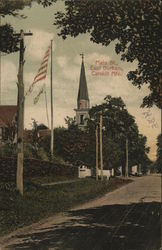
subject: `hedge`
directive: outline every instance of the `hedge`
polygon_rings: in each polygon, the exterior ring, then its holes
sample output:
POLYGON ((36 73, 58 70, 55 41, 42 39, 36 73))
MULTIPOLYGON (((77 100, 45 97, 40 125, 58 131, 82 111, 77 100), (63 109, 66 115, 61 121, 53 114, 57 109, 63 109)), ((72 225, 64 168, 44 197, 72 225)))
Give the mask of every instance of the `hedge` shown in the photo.
MULTIPOLYGON (((24 159, 24 178, 38 177, 45 176, 51 176, 55 177, 62 176, 72 177, 73 178, 78 176, 78 171, 77 167, 76 167, 69 165, 62 164, 58 162, 42 161, 34 159, 24 159)), ((0 158, 0 181, 2 182, 6 182, 15 181, 16 179, 17 159, 15 158, 0 158)))

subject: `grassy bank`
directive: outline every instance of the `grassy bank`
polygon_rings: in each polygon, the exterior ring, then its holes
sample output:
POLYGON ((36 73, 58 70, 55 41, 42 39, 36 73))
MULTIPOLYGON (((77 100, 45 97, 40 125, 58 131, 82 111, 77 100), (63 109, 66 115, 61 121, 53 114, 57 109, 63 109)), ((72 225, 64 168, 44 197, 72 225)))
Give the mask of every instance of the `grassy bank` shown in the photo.
POLYGON ((101 182, 97 182, 92 179, 84 179, 75 183, 55 185, 56 186, 47 186, 43 187, 38 184, 34 182, 25 182, 24 189, 24 196, 22 197, 18 194, 13 184, 0 184, 0 235, 3 235, 12 231, 17 228, 28 225, 41 219, 42 218, 47 217, 55 213, 63 211, 77 204, 84 202, 101 195, 107 192, 115 189, 122 185, 127 184, 129 181, 118 179, 113 179, 108 182, 107 181, 101 182))

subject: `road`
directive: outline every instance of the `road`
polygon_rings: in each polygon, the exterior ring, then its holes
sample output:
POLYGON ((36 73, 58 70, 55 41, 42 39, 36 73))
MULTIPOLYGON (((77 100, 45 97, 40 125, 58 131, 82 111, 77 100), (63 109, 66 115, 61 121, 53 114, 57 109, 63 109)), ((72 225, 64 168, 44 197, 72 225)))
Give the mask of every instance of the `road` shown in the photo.
POLYGON ((100 198, 89 202, 85 204, 78 206, 63 214, 59 214, 33 225, 17 231, 9 236, 0 239, 0 249, 12 249, 16 250, 21 249, 58 250, 160 250, 160 199, 161 195, 160 188, 160 176, 154 175, 152 176, 138 177, 134 178, 135 181, 112 192, 107 194, 100 198))

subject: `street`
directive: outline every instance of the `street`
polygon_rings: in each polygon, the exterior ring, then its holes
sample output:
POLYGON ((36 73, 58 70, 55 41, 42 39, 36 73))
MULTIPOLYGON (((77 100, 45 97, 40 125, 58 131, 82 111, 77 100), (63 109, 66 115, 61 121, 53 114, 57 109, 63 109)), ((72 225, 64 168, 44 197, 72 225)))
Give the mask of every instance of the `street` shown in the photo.
POLYGON ((120 188, 110 193, 108 193, 102 197, 78 206, 63 214, 59 214, 49 218, 41 222, 17 231, 9 236, 0 239, 0 249, 12 249, 16 250, 21 249, 64 250, 160 250, 160 199, 161 195, 160 186, 160 176, 156 175, 140 177, 133 178, 134 182, 120 188))

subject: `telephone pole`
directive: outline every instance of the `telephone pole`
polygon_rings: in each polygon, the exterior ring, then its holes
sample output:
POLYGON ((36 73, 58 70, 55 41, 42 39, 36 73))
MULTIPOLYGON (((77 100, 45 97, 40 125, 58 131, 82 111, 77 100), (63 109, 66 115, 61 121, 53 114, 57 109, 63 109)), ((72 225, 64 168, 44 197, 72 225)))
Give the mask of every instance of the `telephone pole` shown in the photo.
MULTIPOLYGON (((159 249, 162 249, 162 162, 161 165, 161 204, 160 211, 161 209, 160 213, 160 217, 161 231, 161 248, 159 249)), ((161 93, 161 104, 160 102, 161 106, 160 104, 160 109, 161 113, 160 111, 161 115, 161 146, 162 144, 162 91, 161 93)))
POLYGON ((98 181, 98 124, 96 127, 96 181, 98 181))
POLYGON ((128 137, 126 137, 126 161, 125 165, 126 163, 125 168, 125 177, 128 178, 128 137))
MULTIPOLYGON (((159 93, 160 97, 160 108, 161 122, 161 132, 160 130, 161 134, 161 138, 160 136, 161 140, 161 146, 162 144, 162 78, 160 78, 160 85, 161 83, 160 88, 160 95, 159 93)), ((160 217, 161 231, 161 248, 159 249, 162 249, 162 162, 160 163, 161 165, 161 202, 160 213, 160 217)))
POLYGON ((100 163, 101 177, 102 182, 103 180, 103 148, 102 133, 102 114, 100 114, 100 163))
MULTIPOLYGON (((1 65, 2 67, 1 60, 1 50, 0 53, 0 106, 2 102, 2 90, 1 79, 1 74, 2 76, 1 72, 2 74, 1 65)), ((0 27, 1 25, 1 14, 0 16, 0 27)))
POLYGON ((24 43, 24 36, 30 36, 33 34, 31 33, 24 33, 22 29, 19 34, 14 34, 17 36, 19 36, 20 40, 20 52, 19 61, 18 80, 18 89, 17 112, 18 116, 17 123, 17 169, 16 186, 21 195, 23 195, 23 159, 24 155, 23 148, 23 143, 24 123, 24 85, 23 76, 24 56, 24 50, 25 52, 24 43))
POLYGON ((51 80, 50 84, 51 88, 50 92, 51 90, 51 160, 53 160, 54 156, 54 138, 53 123, 53 66, 52 62, 53 64, 53 59, 52 55, 53 51, 52 50, 53 44, 53 40, 51 40, 51 74, 50 76, 51 80))

